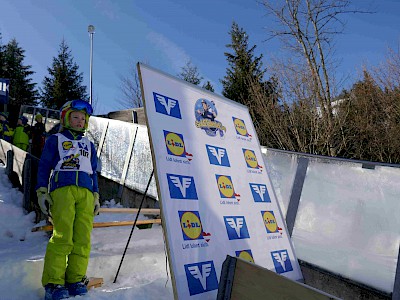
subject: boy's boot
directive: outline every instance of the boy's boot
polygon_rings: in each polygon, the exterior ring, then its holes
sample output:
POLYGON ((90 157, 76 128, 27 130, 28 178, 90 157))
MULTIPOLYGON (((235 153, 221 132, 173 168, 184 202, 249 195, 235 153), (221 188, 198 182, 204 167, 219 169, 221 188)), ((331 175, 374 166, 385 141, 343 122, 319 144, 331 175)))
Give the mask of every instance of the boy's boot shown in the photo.
POLYGON ((84 295, 88 293, 87 284, 88 280, 86 280, 86 275, 82 280, 82 281, 74 283, 66 283, 66 287, 68 288, 69 295, 71 296, 84 295))
POLYGON ((45 286, 45 300, 56 300, 65 299, 69 297, 69 293, 67 288, 65 286, 57 284, 50 283, 46 285, 45 286))

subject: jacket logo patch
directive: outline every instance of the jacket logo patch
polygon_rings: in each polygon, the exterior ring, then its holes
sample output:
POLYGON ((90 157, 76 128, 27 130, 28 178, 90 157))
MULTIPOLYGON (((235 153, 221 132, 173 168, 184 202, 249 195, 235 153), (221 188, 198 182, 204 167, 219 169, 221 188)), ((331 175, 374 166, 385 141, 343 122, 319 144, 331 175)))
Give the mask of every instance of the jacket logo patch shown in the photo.
POLYGON ((67 151, 71 149, 74 149, 73 144, 71 141, 64 141, 62 144, 62 149, 65 151, 67 151))
POLYGON ((72 154, 63 158, 63 160, 62 164, 60 168, 66 170, 79 170, 80 166, 79 161, 79 154, 73 155, 72 154))

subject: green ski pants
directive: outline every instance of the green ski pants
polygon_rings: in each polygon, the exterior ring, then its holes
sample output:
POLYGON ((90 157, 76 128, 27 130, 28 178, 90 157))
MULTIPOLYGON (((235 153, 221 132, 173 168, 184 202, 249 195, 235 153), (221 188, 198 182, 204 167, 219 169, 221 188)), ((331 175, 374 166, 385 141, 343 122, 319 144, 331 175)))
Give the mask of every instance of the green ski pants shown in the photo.
POLYGON ((49 283, 60 284, 73 283, 81 281, 87 270, 90 254, 91 243, 90 242, 91 232, 93 227, 94 199, 92 192, 85 188, 74 186, 67 186, 57 189, 50 193, 53 203, 50 209, 53 221, 53 233, 48 243, 46 251, 42 279, 43 286, 49 283))

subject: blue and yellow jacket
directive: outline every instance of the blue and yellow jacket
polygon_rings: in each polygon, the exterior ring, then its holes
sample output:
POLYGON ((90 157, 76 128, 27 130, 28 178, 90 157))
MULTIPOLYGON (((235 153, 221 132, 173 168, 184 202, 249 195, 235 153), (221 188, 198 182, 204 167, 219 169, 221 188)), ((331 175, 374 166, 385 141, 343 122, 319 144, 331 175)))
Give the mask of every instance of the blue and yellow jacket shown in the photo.
POLYGON ((0 121, 0 138, 6 140, 6 141, 11 143, 12 141, 13 136, 14 132, 12 128, 9 125, 8 121, 0 121))
MULTIPOLYGON (((60 158, 60 144, 59 137, 55 133, 47 139, 43 150, 39 165, 36 189, 43 187, 48 187, 49 178, 52 170, 53 170, 53 174, 51 175, 49 192, 61 187, 73 185, 89 189, 92 192, 99 192, 97 175, 96 171, 97 167, 97 158, 94 144, 90 141, 90 163, 92 171, 92 174, 79 170, 79 158, 73 157, 70 158, 66 156, 60 158), (61 165, 61 169, 66 169, 60 172, 56 170, 57 165, 61 165)), ((71 141, 80 141, 83 137, 83 133, 73 132, 69 130, 65 130, 60 133, 65 144, 68 145, 68 141, 64 141, 69 139, 72 146, 71 141)))

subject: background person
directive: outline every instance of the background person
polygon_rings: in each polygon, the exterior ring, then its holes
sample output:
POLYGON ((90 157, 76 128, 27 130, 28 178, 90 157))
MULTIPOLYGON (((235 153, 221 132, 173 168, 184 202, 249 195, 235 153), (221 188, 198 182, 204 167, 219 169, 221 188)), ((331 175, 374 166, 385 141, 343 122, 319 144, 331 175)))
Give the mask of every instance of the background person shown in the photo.
POLYGON ((36 122, 32 129, 32 146, 31 153, 38 158, 40 158, 45 141, 45 137, 46 133, 45 130, 45 126, 42 121, 43 121, 43 116, 40 113, 36 114, 35 119, 36 122))
POLYGON ((31 137, 31 128, 29 124, 26 123, 28 123, 28 119, 24 116, 20 116, 17 122, 17 125, 14 132, 13 139, 13 144, 19 148, 25 151, 27 151, 29 146, 29 141, 31 137))
POLYGON ((12 128, 10 126, 8 122, 8 114, 4 112, 1 112, 0 115, 0 138, 5 140, 6 141, 11 143, 12 141, 13 136, 14 132, 12 128))

